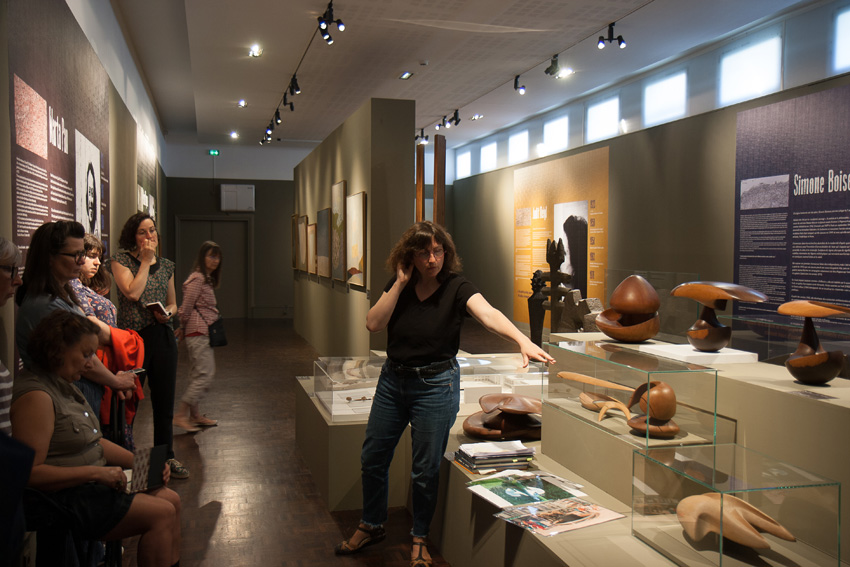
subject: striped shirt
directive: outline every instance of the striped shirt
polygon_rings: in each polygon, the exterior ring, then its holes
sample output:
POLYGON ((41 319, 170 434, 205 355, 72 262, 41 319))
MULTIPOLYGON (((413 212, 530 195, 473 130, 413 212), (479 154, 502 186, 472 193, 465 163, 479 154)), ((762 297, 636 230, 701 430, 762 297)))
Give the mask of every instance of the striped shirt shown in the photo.
POLYGON ((11 436, 10 410, 12 395, 12 388, 13 382, 11 373, 0 360, 0 431, 11 436))

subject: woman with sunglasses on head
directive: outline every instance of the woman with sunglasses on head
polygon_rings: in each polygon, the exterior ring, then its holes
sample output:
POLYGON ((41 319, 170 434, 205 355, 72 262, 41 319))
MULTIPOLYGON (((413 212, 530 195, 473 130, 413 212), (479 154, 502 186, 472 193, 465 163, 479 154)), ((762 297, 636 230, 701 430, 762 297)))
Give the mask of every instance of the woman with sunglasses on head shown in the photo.
POLYGON ((383 524, 387 518, 388 492, 388 470, 397 444, 408 423, 411 427, 413 459, 411 476, 413 513, 411 567, 429 567, 432 561, 425 542, 436 505, 440 464, 459 408, 459 368, 455 357, 459 348, 461 326, 466 316, 472 316, 491 332, 517 343, 526 366, 530 359, 554 363, 550 356, 519 331, 503 314, 491 306, 470 282, 460 275, 461 263, 449 233, 439 225, 426 221, 414 224, 394 246, 387 261, 387 269, 396 275, 386 284, 383 294, 367 314, 366 328, 371 332, 388 331, 387 358, 381 372, 368 422, 361 455, 363 498, 363 516, 354 534, 335 548, 337 555, 349 555, 386 538, 383 524))
POLYGON ((199 427, 216 426, 218 421, 209 418, 202 414, 198 404, 209 389, 215 373, 215 362, 213 349, 210 345, 208 326, 219 318, 214 290, 220 283, 222 263, 222 253, 220 248, 215 242, 207 241, 201 245, 192 273, 183 284, 183 300, 179 309, 179 316, 182 323, 182 330, 178 331, 179 337, 185 339, 190 361, 190 384, 182 398, 174 419, 174 424, 188 431, 197 431, 199 427))
POLYGON ((145 493, 130 494, 126 492, 127 478, 122 469, 133 468, 134 454, 103 438, 99 423, 84 398, 72 384, 95 365, 99 329, 96 323, 74 312, 56 310, 37 324, 30 341, 31 371, 22 373, 15 379, 11 418, 13 436, 33 449, 35 454, 28 486, 36 490, 25 493, 24 506, 28 529, 35 531, 58 521, 67 526, 75 537, 84 540, 113 540, 139 535, 138 565, 164 567, 175 565, 180 561, 180 497, 167 487, 170 475, 169 466, 162 470, 162 486, 145 493))
POLYGON ((172 317, 177 309, 174 279, 175 263, 156 254, 159 243, 156 224, 149 214, 141 212, 133 215, 126 221, 119 238, 119 246, 124 250, 116 254, 109 264, 118 289, 118 328, 134 330, 143 338, 145 348, 144 367, 149 385, 153 413, 154 445, 167 445, 168 459, 172 478, 184 479, 189 477, 189 471, 174 457, 172 421, 174 414, 177 362, 177 343, 172 325, 172 317), (149 309, 147 305, 158 302, 163 306, 165 313, 149 309))
MULTIPOLYGON (((32 331, 44 317, 56 310, 70 311, 84 316, 80 303, 70 283, 80 276, 86 257, 86 250, 84 241, 85 231, 80 223, 73 221, 57 221, 44 224, 33 233, 26 260, 23 282, 16 294, 16 302, 19 306, 15 335, 19 353, 25 368, 30 368, 33 362, 28 352, 28 344, 32 331)), ((103 386, 109 386, 114 390, 127 391, 135 388, 135 375, 125 372, 111 373, 98 359, 77 384, 93 408, 99 407, 103 392, 103 386)), ((100 345, 109 345, 111 341, 110 326, 98 321, 100 345)))

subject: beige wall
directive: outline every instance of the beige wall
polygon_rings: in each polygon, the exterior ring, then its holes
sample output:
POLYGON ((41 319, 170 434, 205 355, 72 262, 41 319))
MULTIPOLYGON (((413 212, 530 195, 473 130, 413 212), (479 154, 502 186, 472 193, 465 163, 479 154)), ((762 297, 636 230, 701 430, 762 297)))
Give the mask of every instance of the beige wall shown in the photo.
POLYGON ((412 139, 414 128, 414 101, 373 99, 366 103, 332 133, 295 168, 295 213, 308 216, 310 224, 315 222, 317 211, 331 206, 331 185, 345 179, 349 196, 364 190, 367 194, 366 287, 360 288, 301 272, 294 272, 295 328, 322 356, 360 356, 368 354, 369 348, 383 348, 386 339, 380 335, 370 336, 365 327, 365 317, 370 307, 379 297, 388 278, 383 265, 391 247, 405 229, 414 221, 414 153, 412 139))

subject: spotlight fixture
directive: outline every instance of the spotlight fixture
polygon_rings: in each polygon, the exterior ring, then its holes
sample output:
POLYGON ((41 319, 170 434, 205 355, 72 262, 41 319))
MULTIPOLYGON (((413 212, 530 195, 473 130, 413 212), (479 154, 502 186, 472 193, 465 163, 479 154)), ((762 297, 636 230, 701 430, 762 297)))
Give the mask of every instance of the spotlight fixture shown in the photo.
POLYGON ((274 129, 273 123, 271 122, 270 122, 266 129, 266 135, 269 136, 270 136, 274 129))
POLYGON ((238 132, 234 131, 233 130, 230 134, 230 137, 233 139, 238 139, 239 135, 238 132))
POLYGON ((475 121, 482 119, 484 116, 484 115, 479 113, 475 113, 474 115, 470 117, 470 120, 475 121))
POLYGON ((401 80, 407 80, 411 78, 414 73, 409 71, 404 71, 398 78, 401 80))
POLYGON ((547 75, 553 77, 557 79, 561 79, 567 77, 575 72, 569 67, 561 68, 558 59, 558 54, 552 56, 552 58, 548 67, 543 71, 547 75))
POLYGON ((429 140, 428 136, 424 134, 424 128, 420 129, 420 133, 419 134, 415 136, 415 141, 420 145, 427 145, 429 140))
POLYGON ((626 43, 622 35, 620 35, 615 38, 613 34, 614 34, 614 29, 615 23, 610 23, 608 26, 608 36, 606 37, 601 35, 599 36, 597 45, 598 49, 605 49, 606 43, 613 43, 616 41, 620 49, 626 48, 626 43))
POLYGON ((514 81, 514 88, 520 95, 524 95, 526 91, 526 89, 525 85, 519 85, 520 75, 516 75, 514 81))
MULTIPOLYGON (((459 116, 459 110, 456 109, 454 112, 452 117, 449 122, 456 126, 460 123, 461 120, 459 116)), ((447 126, 448 128, 448 124, 447 122, 447 126)))
POLYGON ((442 128, 447 128, 449 127, 446 120, 446 116, 443 116, 442 120, 435 125, 435 129, 439 131, 442 128))
POLYGON ((279 108, 277 108, 274 117, 274 122, 279 125, 282 121, 279 108))
POLYGON ((289 94, 293 96, 297 94, 301 94, 301 90, 298 84, 297 77, 296 75, 293 75, 290 82, 289 87, 289 94))
POLYGON ((237 106, 239 108, 243 108, 247 107, 247 102, 243 99, 242 99, 238 101, 237 106))
POLYGON ((333 5, 332 0, 329 3, 327 8, 323 15, 317 18, 319 25, 319 30, 324 40, 330 45, 333 43, 333 39, 330 35, 328 30, 332 24, 336 24, 338 31, 343 32, 345 29, 345 24, 339 19, 334 20, 333 5))
POLYGON ((260 57, 263 53, 263 49, 257 44, 255 44, 250 47, 249 52, 249 56, 252 57, 260 57))

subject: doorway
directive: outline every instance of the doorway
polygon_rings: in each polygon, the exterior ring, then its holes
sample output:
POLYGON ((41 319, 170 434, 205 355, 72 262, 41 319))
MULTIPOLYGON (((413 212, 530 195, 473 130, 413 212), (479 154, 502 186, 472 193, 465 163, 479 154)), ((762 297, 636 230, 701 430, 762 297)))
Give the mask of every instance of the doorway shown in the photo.
POLYGON ((178 302, 182 301, 182 284, 191 273, 201 245, 205 240, 212 240, 222 248, 223 265, 220 285, 216 292, 217 306, 223 318, 245 318, 250 317, 253 301, 253 219, 249 217, 230 217, 226 218, 179 216, 176 219, 176 265, 175 283, 177 290, 178 302))

